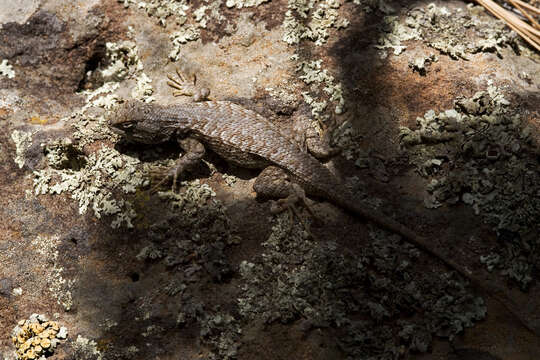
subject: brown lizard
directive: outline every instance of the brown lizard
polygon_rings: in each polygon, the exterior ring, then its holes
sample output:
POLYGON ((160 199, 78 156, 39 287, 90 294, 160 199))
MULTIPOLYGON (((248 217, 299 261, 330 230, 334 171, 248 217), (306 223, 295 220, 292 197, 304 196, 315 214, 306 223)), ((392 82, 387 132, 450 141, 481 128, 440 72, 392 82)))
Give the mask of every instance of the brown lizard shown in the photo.
POLYGON ((209 94, 208 90, 195 91, 195 84, 186 84, 179 72, 181 82, 169 77, 169 85, 177 89, 172 95, 195 95, 197 102, 167 106, 137 101, 128 101, 120 105, 110 120, 110 127, 130 141, 148 144, 156 144, 172 139, 177 139, 185 154, 179 158, 176 166, 171 172, 174 189, 178 177, 184 170, 200 161, 204 155, 206 146, 229 162, 242 167, 264 169, 259 178, 266 176, 272 179, 279 178, 278 171, 284 171, 295 185, 287 187, 273 186, 266 186, 264 181, 257 180, 254 185, 255 191, 268 191, 285 195, 285 191, 294 192, 288 196, 294 199, 304 199, 304 192, 327 200, 340 207, 404 237, 408 241, 437 258, 498 300, 530 330, 537 332, 532 325, 518 314, 516 307, 504 294, 504 290, 493 284, 483 282, 459 264, 445 256, 427 239, 417 234, 397 221, 355 200, 353 195, 347 189, 325 166, 281 133, 277 127, 264 117, 237 104, 227 101, 205 101, 209 94))

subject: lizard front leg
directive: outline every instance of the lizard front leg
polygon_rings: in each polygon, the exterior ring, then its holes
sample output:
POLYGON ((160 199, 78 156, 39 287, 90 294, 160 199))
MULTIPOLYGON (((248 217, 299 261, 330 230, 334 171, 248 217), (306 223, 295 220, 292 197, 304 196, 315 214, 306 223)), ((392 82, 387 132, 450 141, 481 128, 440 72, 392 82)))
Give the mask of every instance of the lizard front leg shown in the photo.
POLYGON ((195 139, 187 137, 189 138, 182 138, 177 140, 181 148, 185 151, 184 155, 179 157, 174 167, 171 168, 166 176, 157 184, 151 189, 151 193, 172 176, 173 180, 172 189, 173 193, 176 190, 177 180, 180 175, 186 170, 191 168, 195 165, 200 162, 205 153, 205 149, 204 145, 195 139))
POLYGON ((169 80, 167 83, 171 88, 176 89, 172 91, 172 95, 176 97, 181 96, 193 96, 193 100, 196 102, 204 101, 209 99, 210 90, 208 88, 202 87, 201 88, 197 87, 196 80, 197 80, 195 75, 193 75, 192 84, 186 81, 183 74, 176 67, 176 72, 178 79, 169 74, 167 76, 169 80))

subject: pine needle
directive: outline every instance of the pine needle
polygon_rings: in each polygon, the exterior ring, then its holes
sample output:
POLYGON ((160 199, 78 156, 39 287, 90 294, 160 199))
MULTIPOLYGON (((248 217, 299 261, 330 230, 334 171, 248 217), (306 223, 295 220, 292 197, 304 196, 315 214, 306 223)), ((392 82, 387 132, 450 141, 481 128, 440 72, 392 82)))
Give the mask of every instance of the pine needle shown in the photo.
POLYGON ((483 6, 491 13, 498 18, 502 20, 513 30, 517 33, 528 43, 537 50, 540 51, 540 26, 531 14, 540 15, 540 10, 532 5, 519 0, 508 0, 511 5, 530 22, 530 24, 524 21, 512 12, 503 8, 492 0, 476 0, 476 2, 483 6))

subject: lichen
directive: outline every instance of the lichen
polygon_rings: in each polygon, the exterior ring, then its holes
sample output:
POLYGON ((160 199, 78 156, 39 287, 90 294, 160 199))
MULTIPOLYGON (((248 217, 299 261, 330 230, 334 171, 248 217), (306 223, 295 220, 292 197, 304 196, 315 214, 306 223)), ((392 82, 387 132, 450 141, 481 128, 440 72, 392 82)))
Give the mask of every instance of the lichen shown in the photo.
POLYGON ((132 90, 131 95, 133 98, 140 99, 146 102, 151 102, 155 99, 151 96, 154 91, 151 83, 151 79, 143 72, 137 79, 136 87, 132 90))
POLYGON ((524 290, 532 280, 531 273, 539 260, 534 254, 540 243, 531 233, 539 233, 538 220, 540 216, 540 201, 538 197, 540 180, 538 172, 533 170, 537 167, 535 147, 531 141, 527 126, 523 123, 518 109, 512 109, 500 89, 490 84, 485 91, 479 91, 470 98, 460 97, 455 102, 455 107, 439 113, 431 110, 417 120, 418 129, 401 128, 401 142, 420 175, 430 180, 426 194, 426 206, 432 208, 461 202, 470 206, 481 219, 495 230, 504 247, 497 251, 498 262, 490 261, 495 256, 483 257, 489 269, 496 268, 519 283, 524 290))
POLYGON ((8 78, 11 79, 15 77, 15 72, 12 67, 5 58, 0 63, 0 76, 3 76, 8 78))
POLYGON ((338 11, 341 6, 341 1, 331 0, 288 0, 288 7, 282 27, 283 31, 282 40, 290 45, 297 44, 304 39, 308 39, 314 42, 316 46, 321 46, 327 42, 329 35, 329 29, 333 27, 338 29, 347 27, 349 23, 347 19, 341 19, 338 11), (309 20, 305 26, 303 22, 309 20))
MULTIPOLYGON (((402 42, 410 40, 420 40, 441 53, 455 59, 469 59, 468 55, 480 52, 494 52, 501 56, 501 48, 508 46, 518 49, 517 37, 506 27, 502 21, 494 19, 486 14, 481 6, 468 5, 465 9, 459 8, 449 8, 432 3, 424 7, 417 7, 407 12, 406 17, 393 15, 384 17, 382 29, 383 32, 375 47, 382 50, 387 49, 392 49, 395 56, 400 54, 407 48, 402 42)), ((380 56, 385 57, 386 53, 382 52, 380 56)))
POLYGON ((73 304, 72 291, 73 287, 76 282, 76 279, 65 279, 63 273, 65 269, 58 264, 58 252, 57 247, 59 243, 59 237, 53 237, 37 236, 33 242, 37 252, 46 260, 45 264, 52 264, 52 267, 46 267, 43 269, 49 288, 48 288, 59 305, 63 307, 65 311, 70 311, 73 304))
POLYGON ((240 274, 243 280, 242 293, 238 300, 239 312, 246 322, 255 321, 290 323, 298 320, 305 325, 306 329, 319 328, 334 334, 340 346, 351 359, 390 358, 398 352, 428 351, 434 336, 451 338, 485 316, 486 308, 481 298, 467 292, 464 281, 453 274, 426 273, 414 266, 421 254, 416 248, 400 241, 400 237, 378 230, 372 231, 370 243, 353 256, 333 242, 317 242, 312 240, 299 224, 290 224, 290 217, 283 214, 277 216, 270 237, 262 244, 264 251, 260 257, 244 261, 240 265, 240 274))
POLYGON ((86 99, 85 105, 63 120, 71 124, 74 131, 71 136, 74 140, 52 140, 42 145, 48 167, 34 171, 34 194, 56 194, 67 193, 78 202, 79 214, 85 214, 90 208, 98 219, 106 215, 112 217, 111 226, 116 229, 124 224, 131 229, 136 214, 130 201, 122 199, 116 199, 114 193, 121 190, 125 195, 134 193, 137 187, 143 186, 147 182, 138 168, 139 160, 120 153, 116 150, 101 143, 105 141, 116 141, 117 137, 109 128, 107 122, 107 112, 113 109, 118 103, 118 98, 114 91, 120 86, 117 81, 128 78, 136 78, 137 84, 132 92, 132 96, 142 101, 153 101, 149 78, 143 72, 144 68, 138 56, 136 45, 128 40, 117 44, 107 43, 107 52, 106 67, 96 69, 107 81, 97 89, 86 90, 81 93, 86 99), (85 154, 85 146, 98 143, 97 150, 89 154, 85 154))
POLYGON ((78 335, 76 340, 73 344, 75 358, 83 360, 103 360, 103 354, 98 349, 98 344, 93 340, 84 337, 80 335, 78 335))
POLYGON ((270 1, 268 0, 227 0, 226 2, 226 6, 230 8, 234 7, 238 8, 253 7, 258 6, 264 3, 270 1))
POLYGON ((40 359, 51 356, 61 340, 65 340, 67 336, 67 330, 64 326, 60 327, 56 321, 49 321, 45 315, 37 314, 33 314, 27 319, 20 320, 11 333, 12 341, 16 348, 17 359, 26 360, 40 359))
POLYGON ((179 30, 172 33, 169 38, 170 38, 173 48, 170 53, 169 58, 174 61, 176 61, 180 58, 181 50, 181 45, 186 43, 189 41, 193 41, 199 39, 200 35, 200 31, 196 26, 192 25, 188 25, 183 27, 179 30))
MULTIPOLYGON (((137 8, 145 11, 149 17, 156 18, 158 23, 164 27, 170 26, 174 28, 170 33, 170 39, 172 48, 169 54, 169 58, 173 61, 177 61, 180 59, 182 46, 188 42, 196 40, 200 38, 200 29, 206 29, 209 21, 214 20, 219 23, 223 22, 226 18, 220 13, 219 9, 222 4, 222 0, 210 1, 202 2, 198 8, 193 8, 191 4, 186 0, 152 0, 144 2, 139 2, 135 0, 117 0, 127 7, 135 3, 137 8)), ((233 1, 230 7, 239 7, 253 6, 262 0, 252 1, 233 1)))
POLYGON ((420 75, 425 76, 427 72, 427 69, 430 64, 438 61, 438 58, 434 55, 433 54, 428 56, 423 56, 417 57, 410 61, 409 62, 409 66, 413 71, 414 72, 418 72, 420 75))
POLYGON ((314 126, 320 134, 322 126, 330 117, 324 113, 328 105, 328 101, 333 104, 335 104, 334 111, 335 114, 341 114, 344 110, 345 102, 343 96, 342 86, 340 82, 336 82, 334 77, 328 73, 327 69, 322 69, 322 60, 314 60, 309 62, 305 61, 301 62, 297 65, 296 71, 301 74, 299 77, 305 84, 310 86, 310 91, 301 92, 304 100, 311 107, 311 111, 314 121, 314 126), (329 100, 316 100, 321 98, 323 93, 327 95, 329 100), (315 93, 316 89, 319 92, 315 93))
POLYGON ((208 313, 201 322, 200 337, 215 350, 211 355, 210 359, 215 360, 220 359, 227 360, 236 358, 240 344, 239 340, 242 332, 237 320, 231 315, 227 313, 216 312, 212 313, 208 313))
MULTIPOLYGON (((394 55, 400 55, 407 47, 401 43, 404 41, 411 40, 420 40, 420 35, 417 29, 415 28, 416 24, 407 21, 405 25, 401 23, 398 16, 384 16, 382 24, 382 32, 377 44, 375 48, 382 50, 388 49, 392 49, 394 55)), ((386 53, 381 53, 381 57, 386 57, 386 53)))
POLYGON ((31 146, 32 142, 32 137, 34 132, 29 131, 27 132, 18 130, 14 130, 11 135, 11 137, 15 144, 16 148, 16 156, 14 160, 17 165, 21 168, 25 165, 25 153, 27 149, 31 146))
POLYGON ((120 189, 125 193, 134 193, 137 187, 142 185, 146 182, 141 173, 137 168, 138 160, 120 153, 116 150, 108 147, 104 147, 85 158, 85 164, 78 170, 66 169, 58 169, 50 168, 43 170, 35 170, 34 175, 34 186, 36 194, 60 194, 67 191, 75 201, 77 200, 80 214, 85 214, 90 207, 96 217, 100 218, 104 215, 110 215, 114 216, 111 226, 115 229, 125 223, 128 228, 133 227, 132 221, 136 215, 130 204, 123 200, 114 200, 112 193, 115 189, 120 189))
POLYGON ((142 2, 144 1, 132 0, 119 0, 117 1, 123 3, 126 8, 132 4, 136 4, 136 7, 145 11, 147 15, 157 19, 159 24, 165 27, 167 24, 167 19, 172 18, 176 24, 181 25, 185 23, 187 18, 187 13, 185 12, 189 9, 188 0, 153 0, 142 2))
POLYGON ((238 178, 236 176, 227 174, 222 174, 222 178, 223 178, 225 183, 230 187, 232 187, 238 180, 238 178))
POLYGON ((138 71, 142 71, 143 67, 142 63, 138 57, 137 48, 134 42, 128 40, 116 43, 110 42, 106 43, 106 55, 109 65, 105 68, 99 70, 103 78, 104 82, 116 81, 120 81, 133 74, 138 71))
MULTIPOLYGON (((233 359, 239 345, 240 328, 238 321, 230 314, 200 301, 197 295, 199 286, 209 278, 216 282, 224 282, 234 273, 225 253, 227 247, 237 242, 230 220, 222 203, 215 198, 215 193, 209 185, 194 180, 181 182, 178 192, 166 191, 158 192, 158 196, 168 205, 161 211, 159 220, 148 227, 146 239, 150 242, 140 250, 137 259, 151 264, 164 265, 169 269, 174 269, 175 275, 173 280, 168 279, 165 286, 158 290, 176 299, 176 303, 180 304, 176 319, 177 326, 184 326, 199 325, 201 342, 210 348, 209 359, 233 359)), ((144 318, 150 317, 151 309, 141 306, 139 310, 144 318)), ((147 329, 146 333, 157 329, 147 329)))

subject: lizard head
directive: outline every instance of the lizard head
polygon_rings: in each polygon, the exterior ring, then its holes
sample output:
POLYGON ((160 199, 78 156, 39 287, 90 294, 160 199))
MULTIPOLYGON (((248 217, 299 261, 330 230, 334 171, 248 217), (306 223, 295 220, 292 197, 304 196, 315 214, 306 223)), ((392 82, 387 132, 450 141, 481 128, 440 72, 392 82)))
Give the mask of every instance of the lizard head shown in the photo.
POLYGON ((148 144, 154 144, 166 141, 173 135, 173 131, 159 123, 156 113, 161 109, 159 105, 143 103, 142 101, 129 100, 120 104, 109 120, 109 125, 112 131, 122 136, 129 141, 148 144))

